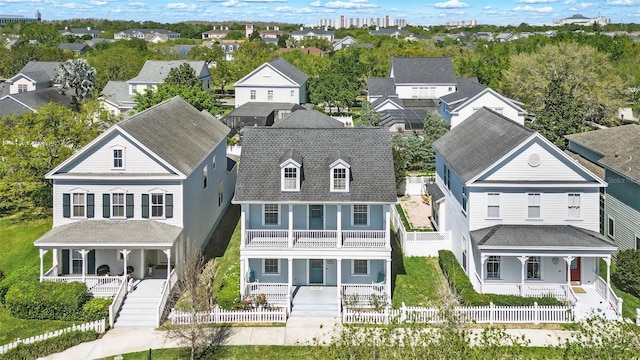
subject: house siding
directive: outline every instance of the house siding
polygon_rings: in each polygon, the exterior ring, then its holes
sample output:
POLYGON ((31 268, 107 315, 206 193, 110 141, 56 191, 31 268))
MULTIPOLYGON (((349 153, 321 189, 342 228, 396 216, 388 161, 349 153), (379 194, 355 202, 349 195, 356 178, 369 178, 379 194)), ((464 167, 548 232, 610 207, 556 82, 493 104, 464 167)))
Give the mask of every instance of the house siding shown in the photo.
POLYGON ((49 86, 44 86, 45 84, 39 84, 34 83, 25 77, 24 76, 20 76, 19 78, 13 81, 9 88, 9 94, 15 94, 19 93, 19 86, 22 85, 26 85, 27 87, 27 91, 29 92, 34 91, 40 88, 45 88, 50 86, 52 84, 47 84, 49 86))
POLYGON ((456 91, 456 83, 450 84, 410 84, 406 85, 402 84, 396 84, 395 90, 397 94, 400 99, 415 99, 419 98, 426 99, 436 99, 456 91), (415 87, 435 87, 435 90, 432 94, 432 96, 428 96, 424 95, 419 97, 414 97, 412 89, 415 87), (450 87, 453 90, 449 90, 450 87))
POLYGON ((451 188, 447 189, 443 179, 444 166, 446 163, 440 155, 436 153, 436 182, 444 192, 445 196, 444 219, 441 219, 441 224, 444 224, 444 228, 440 231, 451 231, 451 243, 452 251, 460 263, 462 263, 463 241, 463 237, 468 240, 470 239, 469 232, 469 218, 463 213, 461 204, 462 194, 462 188, 463 184, 460 178, 452 171, 450 172, 451 176, 450 181, 451 188))
POLYGON ((508 103, 491 93, 487 92, 473 101, 466 104, 455 114, 452 114, 450 122, 452 128, 458 125, 482 107, 487 107, 524 126, 524 115, 520 115, 517 109, 513 107, 513 105, 508 103), (498 109, 502 109, 502 111, 498 111, 498 109))
POLYGON ((608 234, 608 225, 607 216, 608 216, 614 219, 614 240, 619 249, 619 250, 632 249, 636 249, 635 238, 636 236, 640 237, 640 213, 635 209, 611 194, 607 194, 605 200, 605 234, 608 234))
MULTIPOLYGON (((385 212, 390 210, 385 210, 385 206, 381 204, 373 204, 369 206, 369 226, 356 226, 352 225, 352 205, 341 205, 342 230, 385 230, 385 212)), ((249 216, 247 217, 245 229, 288 229, 288 214, 289 208, 288 204, 280 204, 279 208, 280 212, 280 225, 263 225, 263 204, 248 204, 249 210, 249 216)), ((308 220, 309 212, 307 204, 295 204, 293 207, 293 229, 298 230, 308 229, 309 224, 308 220)), ((324 230, 337 230, 337 205, 328 204, 324 206, 324 230)))
POLYGON ((607 190, 607 196, 615 197, 619 201, 631 208, 640 211, 640 184, 637 183, 624 176, 623 176, 616 172, 609 169, 605 169, 605 181, 610 184, 607 190))
POLYGON ((306 102, 306 82, 303 84, 297 84, 291 80, 286 78, 270 67, 265 65, 250 77, 243 80, 235 85, 235 106, 238 107, 249 102, 269 102, 296 103, 300 104, 306 102), (269 101, 268 96, 268 90, 273 90, 273 99, 269 101), (251 90, 256 90, 256 98, 251 100, 251 90), (294 93, 292 97, 291 93, 292 89, 294 93))
POLYGON ((603 156, 599 154, 594 151, 593 151, 574 142, 570 141, 569 140, 568 146, 569 150, 570 150, 578 154, 584 158, 596 164, 598 163, 598 162, 602 157, 603 156))

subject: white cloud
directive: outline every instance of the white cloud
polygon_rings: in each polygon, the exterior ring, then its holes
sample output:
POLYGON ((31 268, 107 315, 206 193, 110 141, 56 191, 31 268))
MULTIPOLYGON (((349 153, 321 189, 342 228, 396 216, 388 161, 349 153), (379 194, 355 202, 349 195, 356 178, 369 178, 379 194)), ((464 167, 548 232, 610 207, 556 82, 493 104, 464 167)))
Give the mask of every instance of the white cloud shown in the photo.
POLYGON ((127 6, 131 7, 135 7, 137 8, 146 6, 146 4, 141 2, 132 2, 127 4, 129 5, 127 6))
POLYGON ((376 8, 379 6, 372 4, 368 3, 365 1, 351 1, 347 2, 339 0, 338 1, 334 1, 326 3, 325 7, 329 8, 354 9, 361 9, 372 8, 376 8))
POLYGON ((541 13, 549 13, 553 11, 552 7, 549 6, 536 8, 526 5, 528 6, 519 6, 513 9, 513 11, 520 12, 541 13))
POLYGON ((103 1, 91 0, 93 1, 88 1, 87 4, 97 6, 103 6, 108 4, 108 2, 107 1, 103 1))
POLYGON ((301 14, 302 13, 307 14, 312 13, 315 11, 311 9, 306 7, 300 8, 294 8, 287 6, 279 6, 274 8, 274 10, 278 12, 291 13, 301 14))
POLYGON ((606 3, 606 5, 618 6, 633 6, 640 5, 640 2, 636 0, 607 0, 606 3))
POLYGON ((167 10, 168 9, 172 9, 187 10, 195 10, 197 9, 197 5, 196 4, 176 3, 170 3, 166 5, 167 10))
POLYGON ((489 10, 493 8, 490 6, 485 6, 484 5, 483 10, 489 10))
POLYGON ((243 7, 248 6, 248 4, 240 2, 237 0, 229 0, 222 3, 221 4, 222 6, 229 7, 243 7))
POLYGON ((316 2, 312 2, 310 5, 310 6, 315 7, 321 7, 322 5, 323 4, 319 1, 315 1, 316 2))
POLYGON ((469 4, 455 0, 449 0, 451 1, 436 3, 432 5, 432 6, 436 8, 446 9, 461 8, 465 8, 470 6, 469 4))
POLYGON ((571 5, 576 4, 576 1, 574 0, 567 0, 565 1, 564 1, 563 5, 571 5))
POLYGON ((260 3, 272 3, 279 2, 277 3, 283 2, 287 2, 287 0, 240 0, 243 2, 260 3))
POLYGON ((576 11, 593 8, 597 8, 598 6, 598 4, 594 3, 588 3, 584 2, 586 3, 579 3, 574 6, 571 7, 570 10, 575 11, 576 11))
POLYGON ((517 3, 535 4, 548 3, 553 3, 557 1, 558 0, 518 0, 517 3))

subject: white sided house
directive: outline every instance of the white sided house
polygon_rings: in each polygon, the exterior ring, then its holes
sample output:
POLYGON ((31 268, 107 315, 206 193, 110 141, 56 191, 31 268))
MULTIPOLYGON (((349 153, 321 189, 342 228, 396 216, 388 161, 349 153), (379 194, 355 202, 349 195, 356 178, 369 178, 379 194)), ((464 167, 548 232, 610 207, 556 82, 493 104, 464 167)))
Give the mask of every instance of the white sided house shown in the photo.
POLYGON ((188 64, 194 71, 197 78, 201 81, 202 90, 209 90, 211 86, 211 73, 205 61, 197 61, 175 60, 166 61, 156 60, 147 60, 137 76, 127 81, 129 95, 132 96, 138 93, 143 93, 147 89, 151 89, 156 90, 158 85, 164 83, 166 77, 173 68, 178 68, 184 64, 188 64))
POLYGON ((289 307, 293 304, 292 317, 306 309, 304 316, 337 316, 343 300, 354 298, 364 301, 374 294, 383 304, 390 300, 391 280, 390 208, 397 202, 391 151, 391 133, 384 128, 346 128, 334 126, 335 120, 325 116, 326 126, 317 118, 307 123, 299 117, 294 125, 284 119, 282 124, 272 127, 249 127, 244 130, 241 163, 233 202, 241 205, 241 296, 266 294, 270 303, 278 303, 289 307))
POLYGON ((207 112, 200 112, 179 97, 174 97, 113 126, 51 171, 45 177, 53 182, 53 228, 34 242, 40 250, 41 266, 40 281, 84 281, 94 295, 113 296, 127 274, 134 279, 144 279, 152 276, 168 279, 173 276, 175 267, 180 265, 189 249, 202 249, 231 199, 235 183, 235 166, 229 166, 226 154, 226 139, 229 129, 207 112), (53 254, 53 267, 43 270, 43 258, 50 250, 53 254))
POLYGON ((60 62, 31 61, 22 68, 20 72, 6 81, 9 85, 9 94, 15 94, 34 91, 52 87, 54 86, 53 80, 55 79, 58 67, 63 63, 60 62))
POLYGON ((391 66, 389 76, 394 81, 395 93, 401 99, 437 99, 448 94, 455 92, 457 88, 457 80, 454 73, 452 61, 450 57, 393 57, 391 60, 391 66))
POLYGON ((307 88, 308 76, 282 58, 278 58, 274 60, 263 64, 234 84, 235 88, 235 104, 236 108, 250 102, 275 103, 285 103, 302 104, 306 102, 307 96, 307 88))
POLYGON ((599 233, 599 207, 600 189, 608 185, 555 146, 541 135, 487 108, 477 111, 434 143, 436 154, 436 183, 439 191, 432 191, 437 228, 441 231, 452 231, 452 249, 477 291, 484 293, 511 294, 525 296, 554 296, 569 303, 595 307, 605 311, 620 310, 621 302, 612 294, 609 284, 609 266, 612 254, 617 248, 614 243, 599 233), (606 280, 599 277, 599 259, 607 263, 606 280))

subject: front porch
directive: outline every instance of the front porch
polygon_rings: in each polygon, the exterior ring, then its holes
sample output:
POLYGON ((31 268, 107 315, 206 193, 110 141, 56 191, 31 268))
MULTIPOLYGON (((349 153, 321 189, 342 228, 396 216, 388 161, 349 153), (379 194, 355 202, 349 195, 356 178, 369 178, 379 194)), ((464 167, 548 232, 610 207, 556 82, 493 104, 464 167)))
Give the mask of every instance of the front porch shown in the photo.
POLYGON ((331 230, 275 230, 253 229, 244 231, 242 243, 244 247, 295 248, 332 248, 336 249, 343 248, 378 248, 382 249, 390 247, 388 237, 388 231, 382 230, 347 230, 343 231, 331 230))

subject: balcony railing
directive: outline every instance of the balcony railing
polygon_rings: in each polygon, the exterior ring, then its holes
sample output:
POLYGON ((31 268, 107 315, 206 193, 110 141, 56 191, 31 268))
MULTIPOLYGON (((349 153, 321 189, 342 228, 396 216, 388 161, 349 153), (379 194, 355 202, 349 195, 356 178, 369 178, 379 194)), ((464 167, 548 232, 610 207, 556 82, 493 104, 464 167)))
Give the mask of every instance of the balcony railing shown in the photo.
POLYGON ((256 295, 265 294, 268 302, 274 302, 281 303, 286 301, 289 294, 289 288, 288 284, 284 283, 250 283, 246 285, 245 294, 250 295, 256 295))
POLYGON ((295 248, 372 248, 383 249, 389 247, 388 242, 387 231, 383 230, 346 230, 342 231, 332 230, 293 230, 290 239, 288 230, 245 230, 245 239, 244 243, 245 247, 272 247, 295 248))

